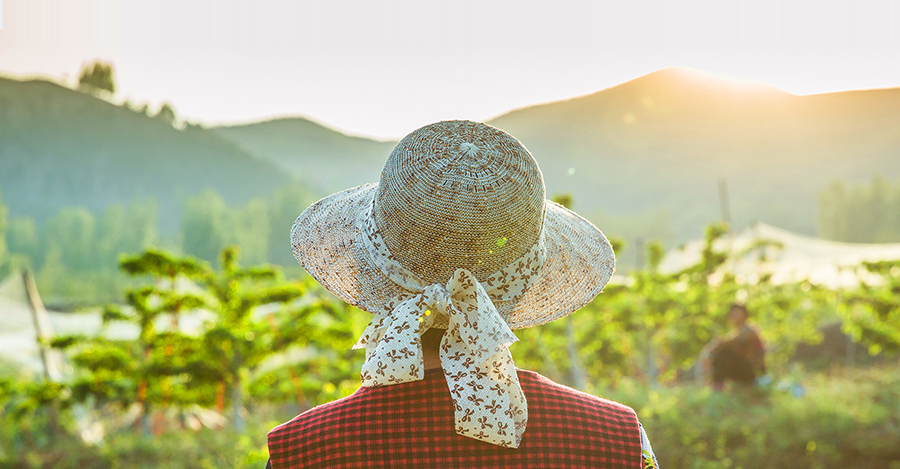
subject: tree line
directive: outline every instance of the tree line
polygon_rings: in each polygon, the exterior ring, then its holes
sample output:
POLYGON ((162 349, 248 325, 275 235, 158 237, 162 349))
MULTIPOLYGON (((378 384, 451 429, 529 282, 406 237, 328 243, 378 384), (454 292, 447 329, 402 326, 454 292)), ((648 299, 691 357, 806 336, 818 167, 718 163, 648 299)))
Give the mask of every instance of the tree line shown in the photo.
MULTIPOLYGON (((157 246, 215 263, 221 248, 230 245, 240 246, 244 260, 251 263, 270 263, 289 268, 298 268, 289 248, 288 235, 293 220, 311 201, 310 194, 298 185, 285 187, 266 198, 257 198, 241 206, 229 206, 219 194, 210 189, 183 201, 179 227, 165 232, 158 227, 160 216, 156 202, 151 199, 137 200, 128 205, 114 204, 99 213, 76 207, 63 208, 40 225, 32 217, 9 217, 0 191, 0 278, 19 268, 28 268, 35 272, 39 287, 49 298, 77 302, 108 301, 117 297, 128 284, 128 280, 115 267, 121 253, 135 252, 150 246, 157 246)), ((819 193, 819 235, 827 239, 849 242, 900 242, 900 180, 895 185, 880 176, 867 183, 850 184, 835 180, 819 193)))
POLYGON ((900 242, 900 180, 893 183, 880 176, 876 176, 870 182, 851 184, 838 180, 832 182, 819 193, 818 202, 818 227, 820 236, 831 240, 862 243, 900 242))
POLYGON ((219 254, 225 246, 239 245, 245 261, 254 264, 269 263, 299 270, 290 250, 289 233, 293 221, 310 202, 310 196, 300 186, 284 186, 267 198, 259 198, 237 207, 229 207, 220 195, 210 190, 186 199, 183 203, 179 226, 168 233, 158 228, 159 212, 154 200, 137 200, 128 205, 112 204, 99 214, 80 207, 63 208, 40 225, 32 217, 9 217, 0 191, 0 279, 21 268, 27 268, 34 272, 40 291, 52 303, 93 303, 111 301, 121 297, 122 290, 132 283, 117 267, 120 255, 139 251, 152 246, 161 247, 178 254, 190 255, 213 264, 217 263, 219 254))

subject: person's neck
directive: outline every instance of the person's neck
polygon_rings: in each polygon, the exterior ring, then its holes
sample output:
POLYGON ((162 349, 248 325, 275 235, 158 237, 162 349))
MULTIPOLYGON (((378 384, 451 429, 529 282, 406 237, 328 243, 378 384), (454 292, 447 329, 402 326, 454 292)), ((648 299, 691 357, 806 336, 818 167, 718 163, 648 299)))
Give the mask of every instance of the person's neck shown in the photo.
POLYGON ((441 329, 430 329, 422 335, 423 365, 425 370, 433 369, 441 367, 440 354, 440 348, 441 340, 445 330, 441 329))

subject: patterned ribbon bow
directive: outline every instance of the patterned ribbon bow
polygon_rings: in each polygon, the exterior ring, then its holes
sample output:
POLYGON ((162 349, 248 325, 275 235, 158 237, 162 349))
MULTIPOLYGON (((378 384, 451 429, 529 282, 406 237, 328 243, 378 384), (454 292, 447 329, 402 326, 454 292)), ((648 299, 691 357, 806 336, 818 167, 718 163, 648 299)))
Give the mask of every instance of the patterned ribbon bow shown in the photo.
POLYGON ((544 259, 543 243, 539 242, 528 252, 508 267, 492 275, 482 284, 467 269, 457 269, 446 285, 437 284, 425 285, 418 277, 401 266, 388 251, 370 216, 364 211, 363 234, 360 238, 374 264, 393 281, 415 295, 398 304, 392 311, 376 314, 353 348, 366 348, 366 359, 361 372, 362 385, 368 387, 385 386, 424 379, 424 369, 421 335, 433 325, 435 316, 447 317, 448 327, 441 341, 440 354, 442 368, 454 403, 456 432, 461 435, 505 447, 518 448, 527 425, 527 402, 519 384, 515 368, 508 346, 517 340, 490 298, 512 299, 520 295, 539 271, 544 259))

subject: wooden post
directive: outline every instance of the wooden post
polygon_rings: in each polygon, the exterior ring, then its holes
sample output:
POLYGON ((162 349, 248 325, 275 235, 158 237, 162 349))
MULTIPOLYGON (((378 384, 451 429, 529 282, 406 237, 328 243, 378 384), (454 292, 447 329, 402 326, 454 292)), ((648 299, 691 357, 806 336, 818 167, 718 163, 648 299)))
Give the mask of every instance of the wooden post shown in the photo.
POLYGON ((33 277, 27 269, 23 269, 22 272, 23 281, 37 337, 37 343, 39 348, 41 360, 43 365, 45 378, 49 381, 58 382, 61 378, 61 363, 51 351, 47 349, 47 342, 52 339, 53 334, 47 313, 39 294, 33 277))
MULTIPOLYGON (((36 339, 44 371, 45 379, 50 382, 61 382, 62 363, 58 355, 47 349, 48 342, 53 335, 47 314, 33 278, 27 269, 22 269, 22 275, 23 281, 36 333, 36 339)), ((48 410, 48 426, 50 435, 56 435, 61 431, 58 422, 58 406, 54 404, 48 410)))

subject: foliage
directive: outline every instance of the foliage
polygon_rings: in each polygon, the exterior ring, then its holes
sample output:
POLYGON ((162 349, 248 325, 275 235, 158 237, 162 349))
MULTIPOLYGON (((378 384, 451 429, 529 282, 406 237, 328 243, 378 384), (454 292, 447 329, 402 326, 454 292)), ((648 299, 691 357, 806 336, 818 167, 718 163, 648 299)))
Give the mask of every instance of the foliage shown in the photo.
MULTIPOLYGON (((587 376, 587 385, 632 376, 650 382, 668 382, 698 377, 697 360, 707 343, 728 330, 727 309, 735 302, 746 303, 768 346, 767 362, 777 368, 785 367, 797 343, 819 341, 818 328, 825 318, 835 315, 827 293, 807 283, 782 285, 770 283, 771 276, 761 267, 759 278, 754 283, 739 283, 729 270, 730 260, 713 245, 728 232, 726 225, 712 225, 707 229, 705 246, 699 263, 675 274, 661 274, 657 268, 662 257, 662 247, 657 243, 650 243, 647 248, 648 269, 632 272, 623 284, 608 285, 603 294, 564 322, 557 321, 537 328, 517 331, 521 343, 513 346, 517 362, 521 366, 539 370, 570 385, 579 385, 576 371, 582 366, 587 376), (577 353, 571 353, 572 342, 577 353)), ((755 246, 761 258, 765 245, 755 246)))
POLYGON ((290 252, 287 237, 291 224, 309 200, 302 189, 287 186, 266 200, 255 199, 240 207, 229 208, 218 194, 207 191, 186 201, 182 222, 183 244, 185 253, 213 262, 223 247, 230 245, 239 245, 247 261, 255 263, 271 262, 283 265, 297 265, 290 252))
POLYGON ((760 391, 725 393, 691 385, 649 389, 631 380, 622 381, 617 388, 603 391, 604 397, 620 401, 634 408, 647 432, 662 468, 790 468, 797 467, 846 468, 900 467, 900 376, 893 367, 862 370, 846 369, 834 374, 805 375, 800 382, 804 390, 801 396, 772 387, 760 391))
POLYGON ((310 203, 314 200, 309 192, 300 185, 296 184, 286 186, 272 195, 267 204, 269 225, 268 252, 266 259, 270 262, 284 266, 296 266, 297 262, 293 256, 293 254, 286 241, 295 220, 310 203))
MULTIPOLYGON (((28 268, 35 272, 40 290, 51 304, 113 301, 122 296, 124 288, 135 283, 115 268, 120 253, 133 252, 155 245, 186 253, 214 263, 224 246, 237 245, 241 247, 243 258, 254 264, 270 262, 288 268, 292 273, 300 270, 285 239, 293 221, 310 201, 310 195, 297 185, 289 185, 277 191, 268 199, 255 199, 242 206, 231 208, 216 192, 208 191, 186 200, 182 217, 182 226, 178 233, 161 234, 158 227, 159 209, 154 200, 134 201, 127 206, 112 204, 98 215, 83 208, 63 208, 40 225, 31 217, 11 218, 4 235, 0 229, 0 248, 7 243, 9 255, 5 256, 0 251, 0 277, 17 268, 28 268)), ((0 215, 7 208, 0 200, 0 215)))
MULTIPOLYGON (((286 244, 281 254, 273 247, 306 202, 304 192, 287 188, 272 199, 231 208, 212 191, 188 201, 183 234, 184 250, 213 258, 202 259, 151 249, 120 259, 121 275, 135 277, 125 294, 127 305, 107 307, 103 323, 130 322, 140 330, 135 340, 115 340, 105 337, 59 337, 50 345, 67 351, 77 375, 67 383, 1 382, 3 414, 15 422, 32 421, 18 433, 19 444, 0 434, 2 448, 18 445, 46 448, 17 465, 59 464, 64 453, 41 445, 47 433, 79 453, 72 463, 84 467, 137 466, 180 467, 190 461, 193 467, 216 467, 224 461, 264 461, 264 442, 230 433, 192 433, 172 429, 152 440, 123 433, 110 435, 104 448, 83 448, 72 435, 71 407, 84 402, 117 414, 137 401, 147 417, 196 405, 221 411, 232 408, 230 420, 240 429, 244 413, 271 403, 289 403, 295 411, 349 394, 356 388, 361 354, 349 350, 370 316, 322 293, 308 278, 288 282, 274 265, 239 266, 238 251, 227 243, 241 241, 256 264, 276 256, 293 263, 286 244), (179 317, 196 310, 207 311, 208 321, 192 334, 179 328, 179 317), (182 452, 183 460, 159 454, 166 451, 182 452), (197 287, 176 288, 187 281, 197 287), (215 455, 190 445, 202 445, 215 455)), ((757 276, 739 281, 730 271, 732 260, 714 246, 729 234, 726 225, 709 226, 700 262, 669 276, 658 271, 664 249, 656 242, 646 246, 646 268, 633 271, 576 314, 541 327, 516 331, 520 341, 512 347, 517 364, 591 392, 601 391, 637 408, 666 467, 753 467, 752 458, 771 446, 777 459, 772 467, 785 467, 790 457, 828 468, 837 460, 853 468, 893 460, 894 422, 882 407, 897 404, 896 391, 877 395, 871 407, 848 402, 852 391, 864 396, 878 392, 859 378, 849 378, 832 390, 824 377, 810 385, 817 390, 801 401, 776 393, 766 397, 719 394, 685 383, 695 377, 697 359, 707 342, 728 330, 726 312, 731 302, 745 302, 768 347, 767 361, 776 376, 786 374, 795 344, 820 340, 817 328, 827 319, 842 317, 845 331, 877 353, 894 357, 900 350, 900 263, 868 263, 861 267, 881 279, 847 292, 826 291, 807 282, 774 285, 764 266, 766 253, 779 247, 762 243, 750 249, 760 261, 757 276), (853 437, 840 444, 837 436, 856 425, 876 441, 853 437), (810 428, 810 421, 825 422, 821 428, 810 428), (831 398, 844 408, 827 407, 831 398)), ((5 236, 13 254, 42 266, 39 276, 48 285, 73 275, 87 290, 98 273, 96 264, 109 261, 124 250, 142 249, 157 238, 153 204, 137 204, 129 209, 110 207, 99 220, 85 210, 63 210, 39 229, 32 219, 13 219, 5 236)), ((877 374, 870 378, 887 387, 898 383, 877 374)))
POLYGON ((241 237, 243 241, 243 247, 255 252, 260 250, 260 244, 266 240, 262 237, 249 235, 244 231, 258 228, 259 224, 240 216, 244 212, 251 212, 250 207, 246 210, 234 211, 230 210, 218 194, 211 191, 207 191, 187 201, 183 217, 184 248, 185 252, 211 262, 215 260, 223 247, 234 242, 236 237, 241 237), (241 218, 245 219, 245 224, 236 223, 241 218))
POLYGON ((878 175, 868 184, 861 184, 848 187, 844 181, 834 180, 819 193, 818 221, 819 233, 826 238, 840 241, 869 243, 876 242, 900 242, 900 180, 895 186, 878 175))
POLYGON ((870 353, 874 355, 884 352, 894 354, 900 351, 900 261, 881 261, 877 262, 864 262, 863 266, 865 270, 878 276, 879 281, 874 284, 863 283, 858 290, 849 293, 840 306, 839 311, 844 320, 844 330, 856 340, 868 345, 870 353))
POLYGON ((247 281, 256 282, 279 279, 279 272, 272 266, 239 268, 237 248, 230 247, 223 249, 220 259, 222 274, 208 277, 202 281, 215 300, 204 305, 218 316, 216 322, 203 333, 202 341, 209 369, 230 392, 236 429, 241 430, 242 420, 239 413, 243 402, 243 380, 246 373, 260 364, 269 356, 293 346, 311 346, 327 349, 335 344, 344 343, 351 339, 348 329, 330 302, 314 299, 301 303, 294 301, 306 295, 307 287, 301 283, 258 286, 252 289, 242 287, 247 281), (255 318, 252 314, 254 308, 268 304, 285 304, 277 317, 273 314, 266 318, 255 318), (314 331, 318 320, 322 334, 305 334, 306 330, 314 331))
MULTIPOLYGON (((598 211, 587 218, 606 233, 611 240, 615 238, 628 241, 629 245, 615 251, 617 256, 616 271, 622 273, 629 273, 633 270, 638 270, 644 267, 647 241, 654 240, 668 247, 676 246, 680 238, 682 242, 684 234, 676 235, 674 225, 684 223, 680 218, 674 223, 670 212, 663 208, 653 208, 630 214, 624 214, 605 211, 598 211)), ((702 230, 692 229, 691 238, 701 234, 702 230)))
POLYGON ((186 203, 182 218, 183 246, 185 253, 212 262, 226 243, 224 237, 226 233, 224 217, 227 210, 227 206, 222 198, 213 191, 206 191, 190 199, 186 203))
POLYGON ((88 445, 81 440, 74 429, 74 421, 64 421, 63 430, 51 434, 46 431, 48 423, 47 413, 36 412, 24 420, 0 419, 0 467, 23 468, 85 469, 132 468, 249 468, 258 469, 264 467, 268 456, 265 435, 283 416, 296 411, 277 406, 267 406, 252 409, 246 432, 241 433, 225 428, 220 430, 180 428, 149 437, 125 430, 108 434, 102 445, 88 445))
POLYGON ((105 91, 111 94, 115 93, 116 89, 114 74, 112 64, 97 61, 90 64, 83 65, 79 75, 79 88, 86 89, 92 91, 105 91))
MULTIPOLYGON (((149 249, 136 256, 124 257, 120 263, 122 270, 133 276, 153 276, 153 284, 127 289, 127 309, 114 305, 107 307, 103 315, 104 324, 123 321, 135 324, 139 330, 136 340, 114 340, 103 337, 59 337, 50 345, 68 350, 79 374, 68 386, 75 401, 108 404, 122 410, 137 402, 144 418, 144 431, 150 431, 146 418, 154 409, 195 405, 215 408, 221 412, 230 402, 234 427, 241 429, 247 377, 269 357, 292 348, 308 348, 313 357, 328 356, 330 350, 346 351, 352 342, 351 325, 341 319, 342 308, 335 307, 332 301, 321 297, 304 282, 285 282, 277 268, 267 265, 242 268, 238 263, 238 249, 229 246, 221 252, 221 271, 213 271, 206 262, 190 257, 175 257, 163 251, 149 249), (191 334, 179 328, 179 317, 188 312, 199 311, 208 311, 212 316, 198 333, 191 334), (264 305, 271 311, 261 316, 256 309, 264 305)), ((319 390, 309 392, 316 402, 319 393, 334 394, 322 389, 322 377, 339 382, 346 381, 348 370, 330 369, 323 374, 301 363, 300 368, 307 368, 306 378, 315 382, 319 390)), ((261 398, 284 397, 261 392, 261 398)))
POLYGON ((568 209, 571 209, 574 202, 571 193, 562 193, 556 195, 552 197, 552 201, 563 206, 568 209))
POLYGON ((10 244, 20 257, 20 263, 36 270, 40 290, 53 301, 62 296, 71 302, 109 301, 117 297, 128 283, 127 279, 117 273, 114 268, 120 253, 137 251, 157 242, 156 220, 157 216, 155 203, 135 201, 126 208, 119 205, 110 205, 99 218, 84 208, 67 208, 61 210, 38 229, 32 219, 14 219, 9 235, 10 244))
MULTIPOLYGON (((634 407, 647 432, 662 467, 676 469, 709 468, 790 468, 799 466, 832 469, 896 468, 900 466, 900 380, 894 367, 859 370, 849 369, 830 374, 800 374, 798 384, 803 386, 804 394, 798 397, 775 387, 755 393, 723 393, 691 385, 677 385, 660 388, 649 387, 632 379, 622 379, 614 387, 607 384, 596 387, 600 395, 634 407)), ((250 410, 246 430, 240 434, 229 429, 196 431, 184 428, 146 438, 132 432, 109 433, 103 446, 87 446, 71 431, 71 422, 62 422, 68 430, 51 437, 45 431, 47 413, 34 415, 22 424, 0 418, 0 467, 109 468, 209 468, 218 467, 261 468, 267 457, 265 433, 298 410, 294 405, 256 405, 250 410)))
MULTIPOLYGON (((10 220, 9 225, 6 230, 6 238, 5 242, 8 248, 8 252, 15 256, 19 256, 26 264, 33 264, 36 260, 41 258, 40 255, 39 237, 37 228, 33 218, 14 218, 10 220)), ((4 206, 0 211, 5 210, 4 206)))

